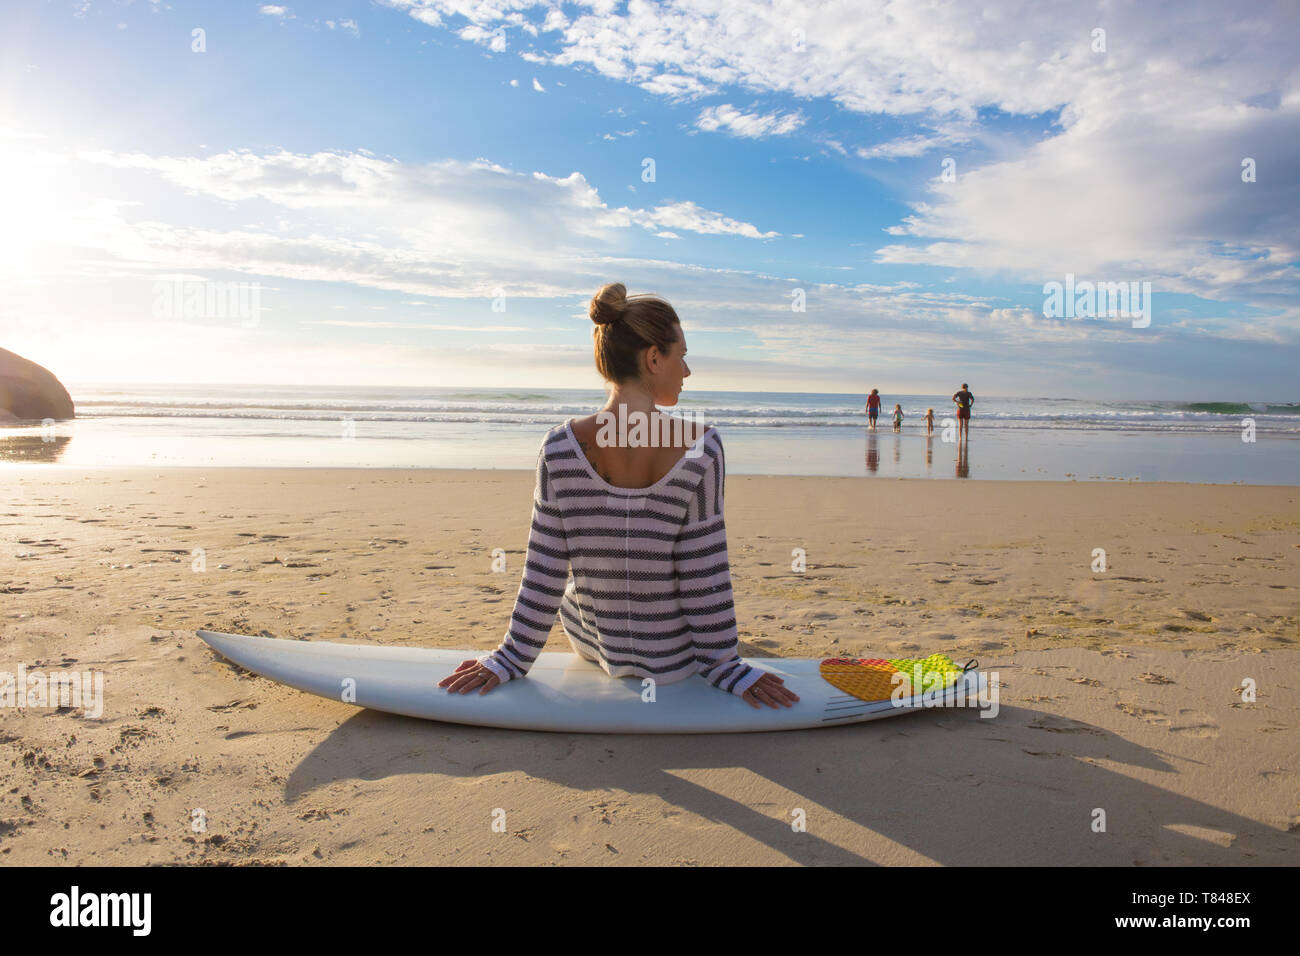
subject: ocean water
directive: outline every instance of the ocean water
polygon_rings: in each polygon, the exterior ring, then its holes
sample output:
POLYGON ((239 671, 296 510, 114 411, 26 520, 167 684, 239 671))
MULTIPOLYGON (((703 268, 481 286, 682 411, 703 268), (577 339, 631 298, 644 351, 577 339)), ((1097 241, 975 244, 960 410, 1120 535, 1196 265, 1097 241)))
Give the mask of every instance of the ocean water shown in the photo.
MULTIPOLYGON (((882 477, 1174 481, 1300 485, 1300 404, 1275 401, 1239 402, 1105 401, 976 395, 969 441, 963 446, 951 440, 954 407, 948 395, 885 395, 877 432, 866 430, 865 394, 707 392, 686 390, 669 413, 713 424, 724 438, 729 473, 882 477), (900 433, 893 433, 889 418, 896 402, 906 416, 900 433), (936 434, 927 439, 923 419, 927 407, 935 410, 936 434)), ((242 466, 531 469, 547 428, 592 413, 605 403, 604 391, 583 389, 527 389, 193 386, 99 384, 71 387, 79 418, 47 427, 0 428, 0 467, 242 466)))

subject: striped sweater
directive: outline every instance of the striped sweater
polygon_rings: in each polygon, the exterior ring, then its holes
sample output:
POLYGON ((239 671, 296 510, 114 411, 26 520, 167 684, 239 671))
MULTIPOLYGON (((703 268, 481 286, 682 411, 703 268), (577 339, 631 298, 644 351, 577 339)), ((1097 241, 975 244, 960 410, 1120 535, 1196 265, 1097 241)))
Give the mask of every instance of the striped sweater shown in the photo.
POLYGON ((530 537, 521 582, 507 634, 498 649, 479 661, 504 682, 524 676, 546 643, 557 614, 576 654, 598 663, 610 676, 650 678, 667 685, 698 673, 721 690, 742 696, 764 672, 743 662, 737 652, 738 642, 723 511, 725 464, 721 437, 711 425, 664 477, 650 487, 635 489, 612 486, 596 475, 567 422, 548 431, 538 455, 530 537))

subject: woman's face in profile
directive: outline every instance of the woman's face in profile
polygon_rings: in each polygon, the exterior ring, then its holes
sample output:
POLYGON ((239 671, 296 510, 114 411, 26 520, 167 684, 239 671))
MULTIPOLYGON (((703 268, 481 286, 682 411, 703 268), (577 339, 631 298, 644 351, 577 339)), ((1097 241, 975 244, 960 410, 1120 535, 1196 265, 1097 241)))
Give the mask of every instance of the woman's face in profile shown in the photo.
POLYGON ((683 380, 691 374, 685 358, 687 350, 684 334, 679 324, 676 328, 678 339, 670 348, 666 356, 661 357, 658 372, 654 379, 655 404, 664 407, 676 406, 683 384, 683 380))

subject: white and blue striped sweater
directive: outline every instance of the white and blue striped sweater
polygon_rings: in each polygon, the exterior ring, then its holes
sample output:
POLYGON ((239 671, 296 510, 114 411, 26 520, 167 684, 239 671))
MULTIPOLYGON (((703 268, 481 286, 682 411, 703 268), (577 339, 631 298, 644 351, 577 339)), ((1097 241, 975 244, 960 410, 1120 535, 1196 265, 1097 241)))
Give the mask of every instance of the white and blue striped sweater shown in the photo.
POLYGON ((650 677, 660 684, 669 684, 698 673, 718 688, 741 696, 764 672, 743 662, 737 652, 738 642, 723 511, 725 464, 721 437, 710 425, 667 475, 648 488, 633 489, 611 486, 595 473, 567 422, 548 431, 538 455, 531 530, 521 582, 507 635, 495 652, 479 660, 503 681, 523 677, 546 643, 557 613, 575 652, 597 662, 611 677, 650 677))

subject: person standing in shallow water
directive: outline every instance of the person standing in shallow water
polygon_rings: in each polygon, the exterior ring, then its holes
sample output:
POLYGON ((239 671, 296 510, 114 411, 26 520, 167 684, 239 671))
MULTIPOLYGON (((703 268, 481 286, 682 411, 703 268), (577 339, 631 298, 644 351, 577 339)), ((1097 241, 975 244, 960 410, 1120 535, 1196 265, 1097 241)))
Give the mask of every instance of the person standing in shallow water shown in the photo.
POLYGON ((873 388, 868 397, 866 405, 866 410, 869 420, 869 429, 874 431, 876 427, 876 422, 881 406, 881 400, 878 389, 873 388))
POLYGON ((973 395, 969 390, 968 384, 963 383, 960 390, 952 396, 952 400, 957 406, 957 414, 959 433, 959 441, 966 440, 968 436, 969 422, 974 399, 973 395))

